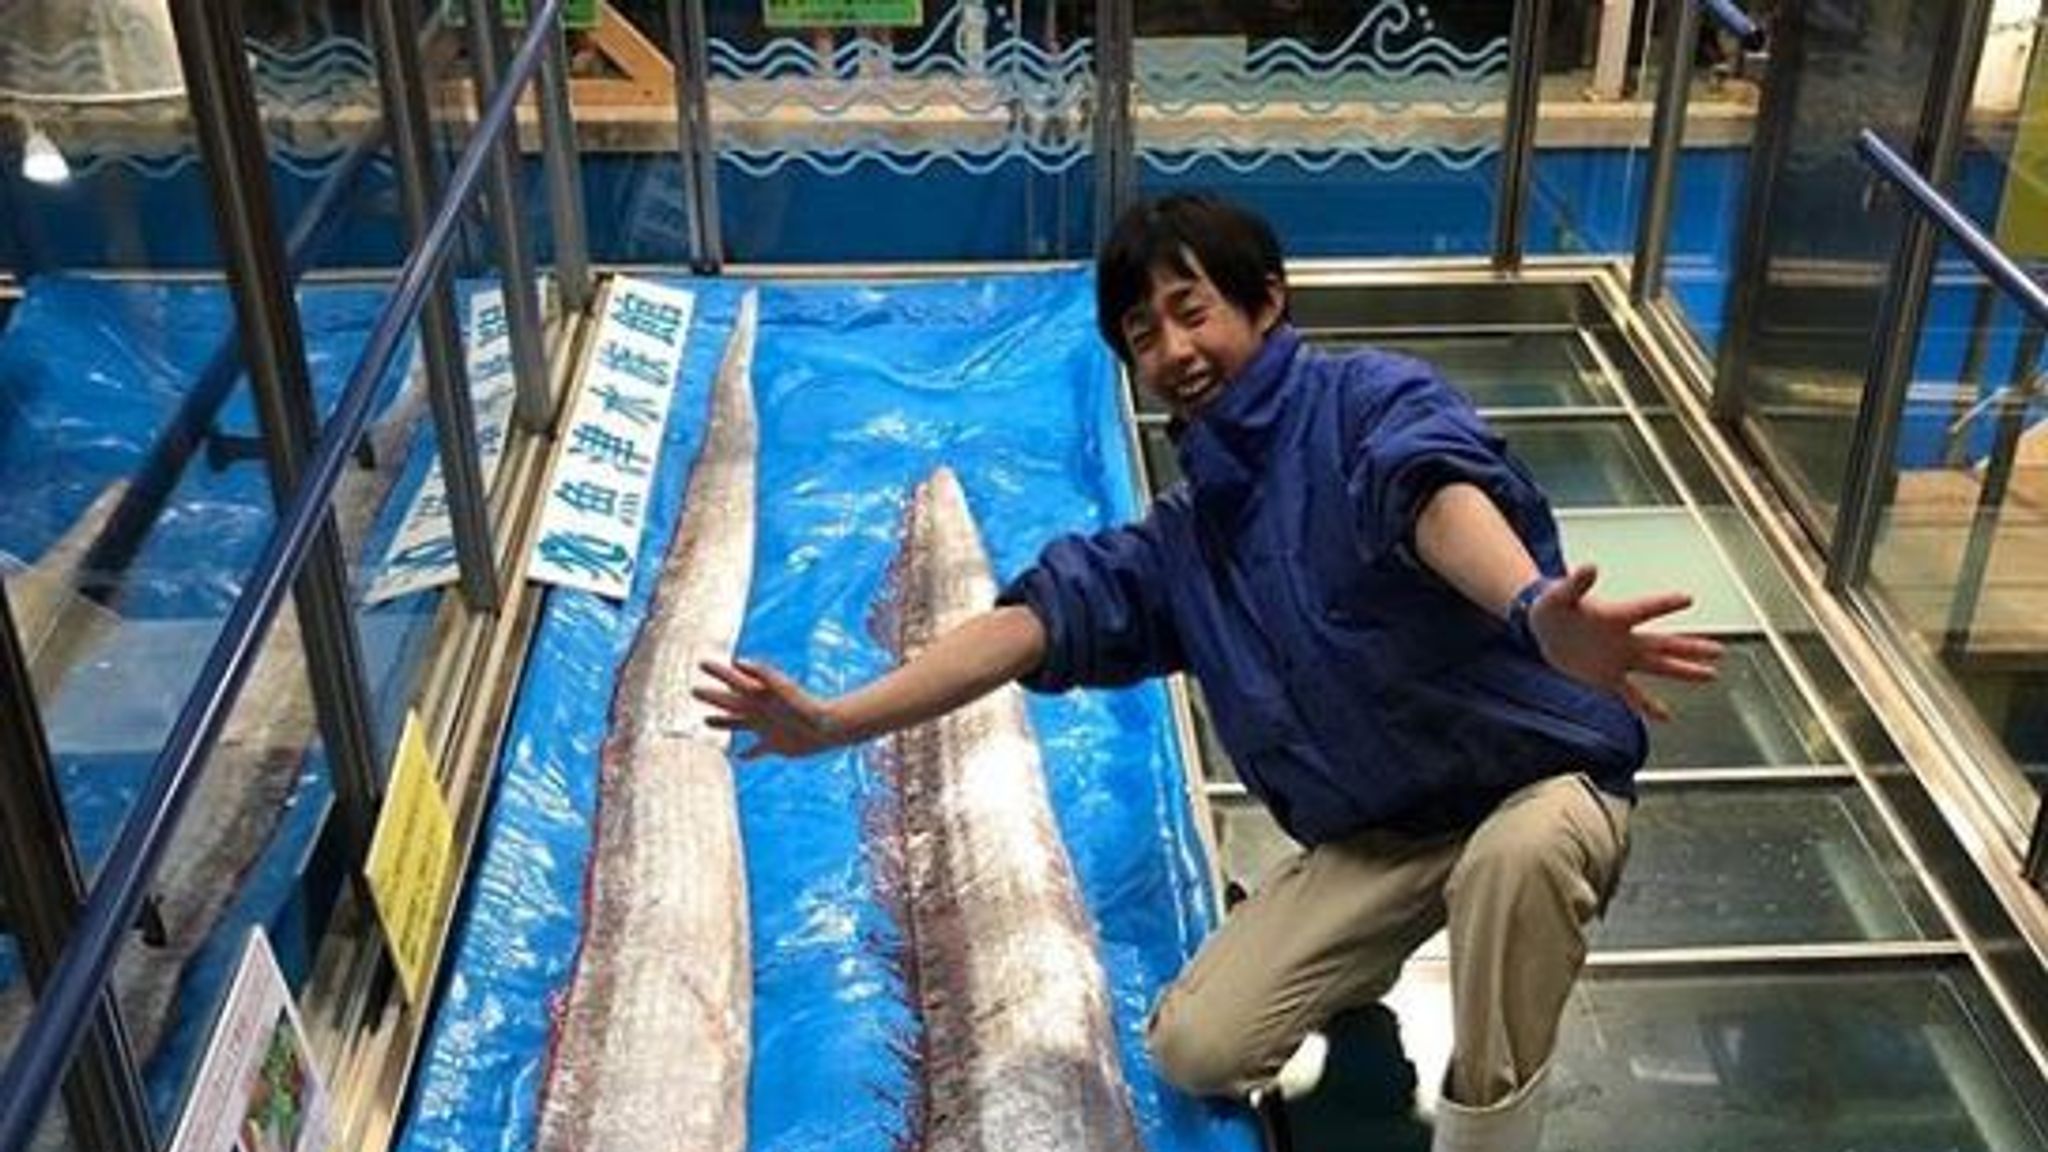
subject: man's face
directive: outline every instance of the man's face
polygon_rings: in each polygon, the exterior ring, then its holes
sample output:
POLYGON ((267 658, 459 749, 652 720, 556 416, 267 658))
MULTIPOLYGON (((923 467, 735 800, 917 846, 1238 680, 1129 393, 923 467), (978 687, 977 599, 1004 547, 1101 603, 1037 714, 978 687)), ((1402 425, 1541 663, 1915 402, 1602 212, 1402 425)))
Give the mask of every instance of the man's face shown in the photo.
POLYGON ((1183 253, 1193 276, 1183 276, 1167 266, 1155 269, 1147 298, 1129 311, 1119 322, 1130 351, 1137 384, 1182 420, 1197 417, 1250 363, 1282 311, 1282 291, 1277 283, 1270 286, 1268 301, 1257 316, 1248 315, 1219 292, 1191 252, 1183 253))

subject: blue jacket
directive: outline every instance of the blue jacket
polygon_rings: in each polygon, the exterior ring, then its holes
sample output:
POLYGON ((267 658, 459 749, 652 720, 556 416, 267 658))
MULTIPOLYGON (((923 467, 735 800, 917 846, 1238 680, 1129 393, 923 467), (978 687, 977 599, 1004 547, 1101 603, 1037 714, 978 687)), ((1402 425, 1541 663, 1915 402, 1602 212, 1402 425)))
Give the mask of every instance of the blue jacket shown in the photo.
POLYGON ((1222 741, 1246 785, 1296 840, 1313 845, 1376 827, 1425 834, 1471 827, 1520 786, 1566 771, 1586 771, 1605 791, 1629 797, 1648 742, 1642 724, 1616 695, 1580 684, 1513 644, 1502 624, 1423 567, 1412 552, 1412 529, 1423 502, 1446 483, 1470 482, 1491 495, 1547 575, 1565 571, 1547 498, 1465 399, 1423 362, 1370 350, 1335 357, 1314 349, 1284 325, 1273 332, 1249 366, 1177 438, 1185 481, 1159 497, 1141 522, 1088 536, 1061 537, 1000 594, 999 603, 1029 605, 1049 633, 1047 657, 1023 683, 1039 691, 1120 684, 1177 670, 1191 671, 1204 690, 1222 741))

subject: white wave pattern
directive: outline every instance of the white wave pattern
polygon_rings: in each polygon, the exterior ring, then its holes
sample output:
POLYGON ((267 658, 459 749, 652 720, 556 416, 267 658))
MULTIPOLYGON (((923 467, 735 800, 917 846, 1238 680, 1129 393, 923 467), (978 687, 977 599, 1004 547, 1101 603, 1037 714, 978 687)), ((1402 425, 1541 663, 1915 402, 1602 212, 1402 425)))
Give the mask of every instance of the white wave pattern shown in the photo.
POLYGON ((254 73, 258 98, 266 111, 300 113, 337 105, 376 104, 376 63, 367 44, 348 37, 330 36, 298 50, 284 49, 251 38, 245 44, 255 64, 254 73))
POLYGON ((73 0, 62 5, 0 4, 0 97, 25 102, 142 103, 181 96, 183 87, 167 12, 160 7, 140 6, 120 0, 73 0))
MULTIPOLYGON (((809 112, 814 128, 778 122, 771 147, 755 132, 721 133, 720 158, 748 176, 768 176, 798 163, 830 177, 869 164, 908 177, 943 162, 980 175, 1014 162, 1048 173, 1065 172, 1084 157, 1096 91, 1091 40, 1079 39, 1055 53, 1016 35, 989 37, 989 6, 976 0, 956 0, 916 43, 902 49, 861 39, 827 49, 796 38, 777 37, 751 50, 714 37, 708 53, 719 112, 740 120, 763 123, 780 109, 809 112), (938 132, 891 132, 873 127, 878 118, 914 119, 936 107, 974 119, 972 145, 938 132)), ((1147 118, 1173 121, 1200 115, 1258 116, 1282 105, 1290 113, 1318 116, 1362 106, 1393 116, 1424 102, 1463 117, 1500 98, 1510 52, 1504 38, 1467 50, 1436 36, 1427 6, 1404 0, 1378 0, 1338 44, 1320 51, 1292 39, 1272 40, 1247 53, 1215 40, 1149 41, 1139 45, 1136 96, 1147 118)), ((1175 132, 1170 145, 1137 144, 1141 162, 1164 174, 1182 173, 1207 160, 1242 174, 1279 161, 1317 174, 1354 159, 1388 172, 1418 161, 1463 172, 1498 150, 1495 144, 1462 148, 1429 141, 1296 139, 1275 132, 1255 147, 1221 135, 1175 132)))
MULTIPOLYGON (((73 160, 72 169, 75 176, 87 177, 106 169, 118 167, 150 180, 169 180, 199 163, 198 155, 187 149, 157 152, 100 152, 73 160)), ((270 158, 274 167, 307 182, 322 182, 341 165, 351 146, 344 142, 330 149, 300 151, 273 147, 270 158)), ((394 170, 386 157, 379 155, 368 160, 367 169, 395 179, 394 170)))

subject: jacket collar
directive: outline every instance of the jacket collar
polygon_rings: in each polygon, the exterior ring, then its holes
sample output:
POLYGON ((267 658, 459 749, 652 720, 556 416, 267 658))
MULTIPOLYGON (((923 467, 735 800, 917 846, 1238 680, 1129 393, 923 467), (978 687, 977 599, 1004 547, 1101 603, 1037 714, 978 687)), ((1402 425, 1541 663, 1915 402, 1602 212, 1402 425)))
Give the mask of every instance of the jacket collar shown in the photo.
POLYGON ((1289 389, 1285 387, 1302 340, 1297 330, 1283 322, 1272 329, 1259 350, 1238 377, 1227 384, 1212 403, 1192 420, 1176 423, 1177 452, 1181 467, 1198 498, 1246 489, 1254 481, 1277 432, 1289 389))

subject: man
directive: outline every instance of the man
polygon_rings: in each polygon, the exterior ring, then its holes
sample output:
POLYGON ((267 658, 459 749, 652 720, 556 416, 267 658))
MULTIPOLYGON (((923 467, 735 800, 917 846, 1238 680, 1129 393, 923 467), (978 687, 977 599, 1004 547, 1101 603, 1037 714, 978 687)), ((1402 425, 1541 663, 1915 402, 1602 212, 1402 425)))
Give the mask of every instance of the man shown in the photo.
POLYGON ((1707 681, 1721 650, 1709 640, 1644 632, 1641 626, 1690 604, 1682 594, 1612 604, 1591 596, 1593 569, 1565 569, 1547 499, 1463 398, 1423 363, 1371 350, 1332 357, 1307 346, 1290 326, 1279 244, 1263 220, 1211 197, 1177 196, 1135 207, 1119 221, 1098 262, 1098 322, 1142 388, 1171 410, 1185 482, 1160 497, 1140 523, 1056 541, 979 616, 876 682, 836 700, 817 700, 775 669, 746 661, 704 667, 719 683, 696 694, 722 713, 712 723, 756 734, 745 755, 801 755, 883 734, 935 717, 1014 679, 1046 692, 1187 670, 1200 682, 1239 775, 1304 849, 1235 909, 1156 1006, 1148 1042, 1163 1075, 1191 1093, 1241 1095, 1267 1086, 1304 1038, 1340 1010, 1377 1001, 1414 947, 1448 924, 1456 1040, 1436 1124, 1439 1149, 1534 1149, 1542 1115, 1536 1100, 1565 1000, 1584 958, 1586 929, 1612 892, 1626 853, 1626 827, 1647 737, 1636 712, 1663 713, 1630 674, 1707 681))

